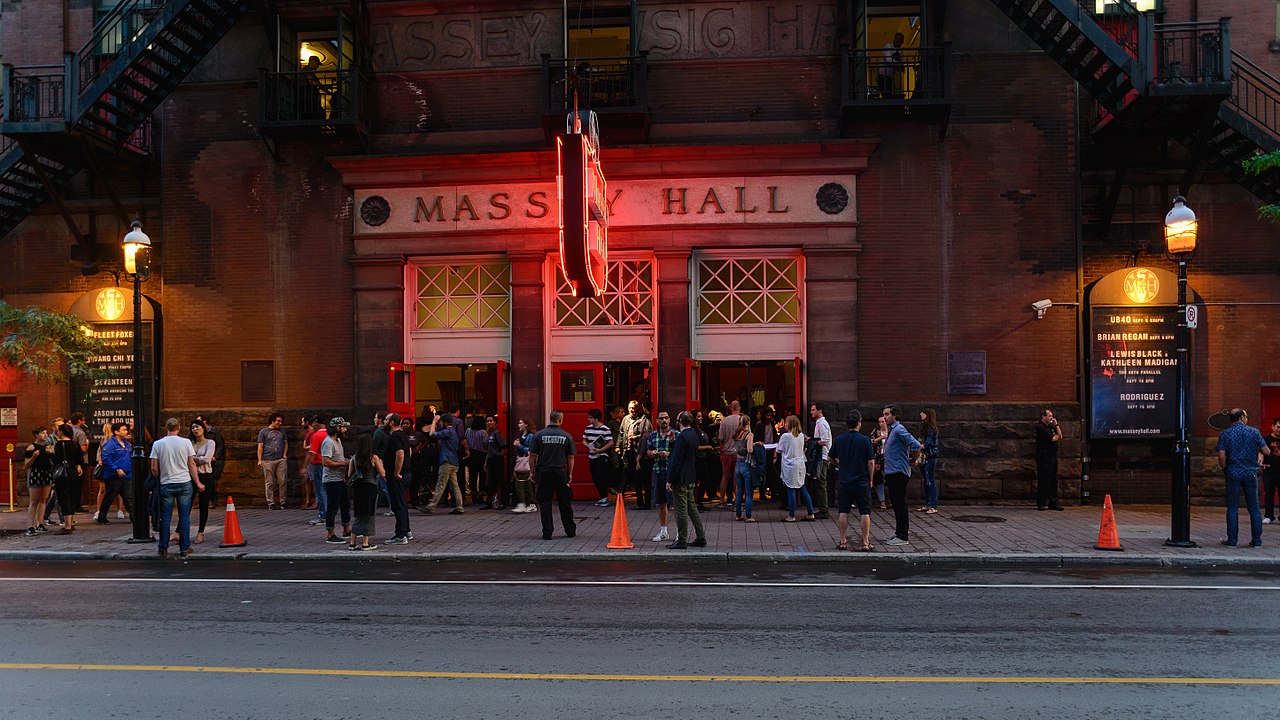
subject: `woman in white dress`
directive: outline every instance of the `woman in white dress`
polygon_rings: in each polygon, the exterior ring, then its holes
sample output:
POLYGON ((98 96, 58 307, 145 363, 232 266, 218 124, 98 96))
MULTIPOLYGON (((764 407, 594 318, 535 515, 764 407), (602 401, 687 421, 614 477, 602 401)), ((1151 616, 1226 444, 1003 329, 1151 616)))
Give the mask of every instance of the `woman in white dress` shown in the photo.
POLYGON ((796 522, 795 511, 798 492, 804 501, 808 515, 802 519, 806 521, 816 521, 811 497, 805 485, 806 470, 805 443, 806 438, 802 431, 800 421, 794 414, 786 418, 785 423, 787 431, 780 436, 777 445, 777 456, 780 460, 782 481, 788 489, 788 515, 782 522, 796 522))

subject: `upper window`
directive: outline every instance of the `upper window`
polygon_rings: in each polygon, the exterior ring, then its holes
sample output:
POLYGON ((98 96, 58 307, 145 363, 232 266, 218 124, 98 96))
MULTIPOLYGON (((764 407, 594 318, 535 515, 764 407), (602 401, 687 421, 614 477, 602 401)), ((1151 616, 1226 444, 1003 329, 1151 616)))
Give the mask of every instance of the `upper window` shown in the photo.
POLYGON ((609 261, 607 271, 606 289, 599 298, 576 298, 562 273, 557 272, 558 285, 555 301, 555 324, 562 327, 607 326, 653 326, 654 295, 653 261, 648 259, 609 261))
POLYGON ((628 57, 634 54, 633 31, 634 1, 624 2, 593 2, 589 4, 579 4, 570 8, 566 20, 566 35, 568 42, 568 57, 572 59, 622 57, 628 57))
POLYGON ((416 330, 474 329, 483 328, 505 329, 510 327, 510 265, 505 262, 480 264, 454 265, 426 265, 416 267, 416 330))
POLYGON ((799 258, 708 259, 698 260, 698 324, 703 325, 773 324, 797 324, 801 323, 799 258))

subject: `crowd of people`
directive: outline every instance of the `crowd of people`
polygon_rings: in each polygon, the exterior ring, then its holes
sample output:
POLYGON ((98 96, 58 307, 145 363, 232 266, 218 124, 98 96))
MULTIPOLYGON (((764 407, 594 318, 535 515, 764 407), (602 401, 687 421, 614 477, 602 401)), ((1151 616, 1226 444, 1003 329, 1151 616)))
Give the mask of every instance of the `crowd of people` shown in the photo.
MULTIPOLYGON (((530 419, 519 419, 515 437, 505 438, 494 415, 428 408, 420 419, 378 412, 370 428, 350 437, 351 424, 342 417, 303 419, 302 507, 317 514, 308 523, 325 528, 325 541, 358 551, 375 550, 380 503, 393 524, 381 544, 402 545, 411 542, 410 512, 464 514, 468 509, 540 514, 544 539, 552 539, 557 509, 565 535, 575 536, 570 483, 576 456, 585 451, 599 506, 609 506, 620 495, 634 496, 633 510, 656 510, 657 531, 652 540, 673 549, 706 544, 700 512, 730 510, 736 521, 755 524, 760 504, 774 503, 785 513, 782 522, 816 521, 837 515, 841 549, 873 550, 869 520, 872 509, 893 510, 894 534, 882 541, 891 546, 911 543, 907 489, 913 474, 921 478, 919 513, 937 514, 939 493, 936 469, 940 446, 936 411, 920 410, 917 435, 905 428, 897 408, 885 405, 867 433, 868 420, 857 410, 845 415, 846 432, 834 437, 822 403, 810 403, 808 425, 794 415, 779 417, 772 406, 754 408, 750 417, 735 400, 724 415, 715 411, 658 412, 652 419, 638 400, 609 414, 593 409, 579 438, 563 430, 563 414, 554 410, 542 430, 530 419), (854 543, 848 538, 851 516, 860 532, 854 543)), ((119 520, 132 512, 133 433, 126 423, 105 425, 95 453, 82 414, 34 429, 24 460, 30 497, 27 535, 76 532, 84 483, 91 478, 98 484, 93 522, 109 525, 113 507, 119 520)), ((203 417, 195 417, 183 438, 179 420, 170 418, 148 455, 161 557, 175 541, 182 557, 203 541, 227 446, 203 417), (189 533, 192 506, 198 509, 196 534, 189 533), (176 509, 179 523, 171 533, 171 516, 176 509)), ((1234 426, 1222 435, 1220 456, 1228 477, 1228 544, 1235 545, 1234 514, 1242 488, 1251 513, 1251 544, 1260 544, 1261 525, 1274 521, 1271 497, 1263 519, 1242 467, 1263 464, 1268 496, 1276 494, 1280 467, 1265 455, 1280 443, 1280 418, 1268 440, 1245 426, 1241 410, 1234 426)), ((289 436, 283 415, 275 414, 257 436, 257 463, 262 473, 268 510, 288 509, 289 436)), ((1057 495, 1057 452, 1063 434, 1051 410, 1044 408, 1036 425, 1037 507, 1061 511, 1057 495)))

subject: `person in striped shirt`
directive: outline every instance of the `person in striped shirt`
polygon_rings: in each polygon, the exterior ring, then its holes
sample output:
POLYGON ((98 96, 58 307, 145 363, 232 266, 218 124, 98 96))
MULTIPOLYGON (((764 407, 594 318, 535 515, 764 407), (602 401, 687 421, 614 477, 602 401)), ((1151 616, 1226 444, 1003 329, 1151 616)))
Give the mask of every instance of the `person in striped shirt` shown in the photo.
POLYGON ((610 453, 614 445, 612 430, 602 422, 603 414, 601 410, 593 408, 588 411, 589 425, 583 430, 583 442, 587 449, 591 476, 600 497, 595 504, 601 507, 608 507, 612 475, 610 453))

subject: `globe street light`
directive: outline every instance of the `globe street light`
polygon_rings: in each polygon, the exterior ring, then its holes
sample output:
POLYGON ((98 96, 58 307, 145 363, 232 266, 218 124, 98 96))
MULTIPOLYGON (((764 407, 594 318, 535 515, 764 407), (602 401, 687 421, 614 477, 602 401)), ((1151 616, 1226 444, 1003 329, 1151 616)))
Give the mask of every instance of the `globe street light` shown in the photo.
POLYGON ((143 232, 141 221, 135 219, 130 230, 122 240, 125 273, 133 280, 133 390, 135 403, 133 428, 134 432, 131 469, 132 501, 132 533, 129 543, 151 543, 148 507, 146 496, 145 481, 148 471, 145 447, 145 400, 143 392, 141 359, 142 305, 141 284, 149 274, 151 239, 143 232))
POLYGON ((1190 470, 1190 451, 1188 437, 1188 367, 1189 329, 1187 323, 1187 265, 1195 251, 1198 232, 1198 225, 1195 213, 1187 206, 1185 198, 1180 195, 1175 197, 1173 207, 1167 214, 1165 220, 1165 235, 1168 254, 1178 262, 1178 323, 1176 333, 1177 355, 1176 373, 1178 414, 1178 434, 1175 446, 1171 488, 1171 534, 1165 545, 1177 547, 1196 547, 1190 536, 1190 509, 1189 492, 1190 470))

